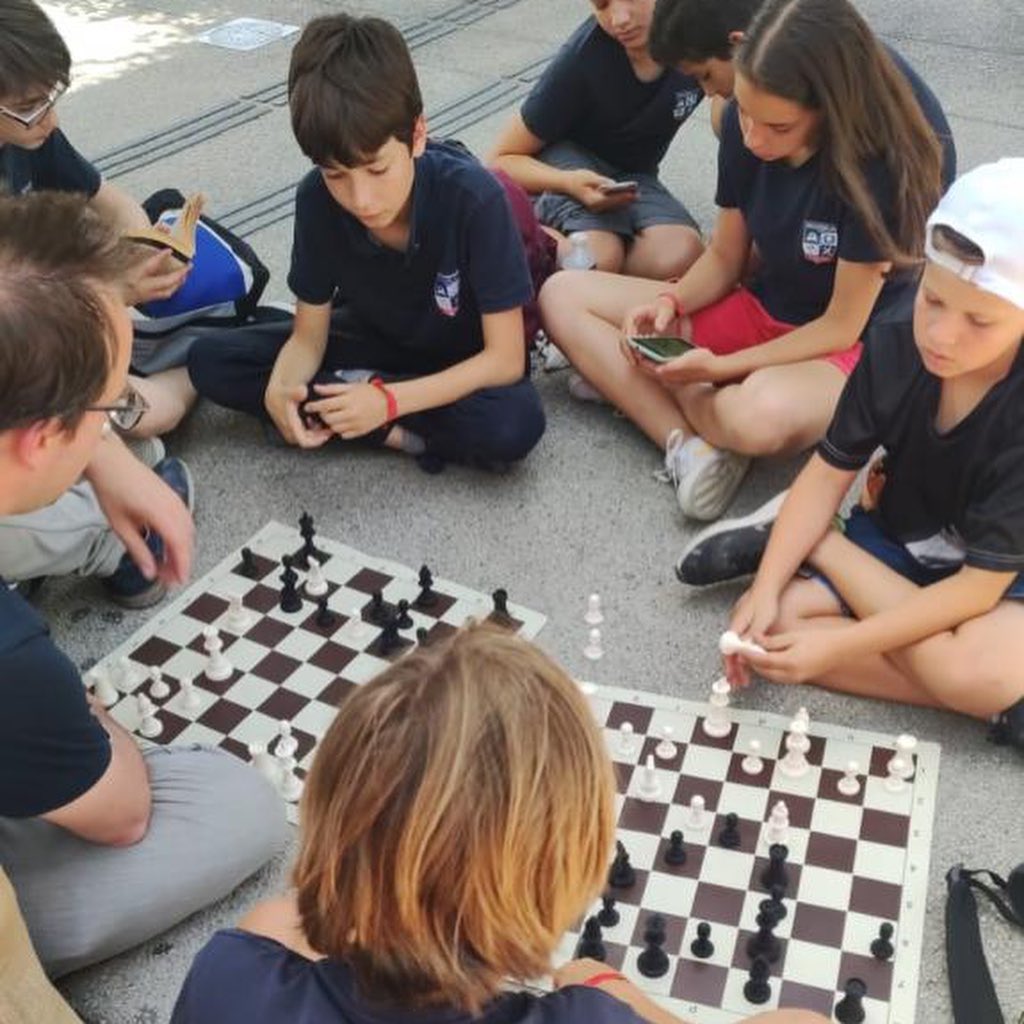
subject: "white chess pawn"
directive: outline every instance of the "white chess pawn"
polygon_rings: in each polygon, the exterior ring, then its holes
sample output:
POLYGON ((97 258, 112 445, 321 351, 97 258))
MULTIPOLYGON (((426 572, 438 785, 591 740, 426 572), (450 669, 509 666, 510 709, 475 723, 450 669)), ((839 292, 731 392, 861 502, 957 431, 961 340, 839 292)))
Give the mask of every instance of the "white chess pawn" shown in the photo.
POLYGON ((603 652, 601 632, 599 628, 595 627, 588 632, 588 641, 583 651, 585 657, 591 660, 596 661, 603 657, 603 652))
POLYGON ((764 762, 761 756, 762 746, 761 741, 753 737, 749 742, 748 747, 749 753, 743 759, 741 763, 741 769, 745 774, 754 775, 759 775, 762 771, 764 767, 764 762))
POLYGON ((604 617, 601 607, 601 603, 600 596, 596 593, 589 595, 587 606, 587 610, 584 616, 584 620, 588 625, 597 626, 603 623, 604 617))
POLYGON ((712 693, 709 699, 709 709, 702 723, 703 730, 709 737, 720 738, 727 736, 733 727, 728 714, 729 697, 731 689, 730 685, 724 677, 720 677, 712 684, 712 693))
POLYGON ((851 797, 856 795, 860 792, 861 786, 858 776, 860 767, 857 761, 853 760, 848 762, 843 775, 837 782, 837 789, 840 794, 851 797))
POLYGON ((263 744, 251 743, 247 747, 250 759, 255 768, 275 787, 279 786, 281 779, 281 769, 274 757, 269 754, 263 744))
POLYGON ((662 789, 656 772, 654 755, 648 755, 645 763, 640 772, 637 788, 638 795, 641 799, 649 801, 657 800, 662 793, 662 789))
POLYGON ((581 692, 586 696, 594 695, 598 689, 596 685, 587 681, 577 680, 577 684, 581 692))
POLYGON ((739 652, 741 644, 740 636, 734 630, 727 630, 721 634, 719 641, 719 651, 724 656, 730 656, 739 652))
POLYGON ((163 677, 162 670, 157 666, 152 666, 149 671, 149 678, 150 682, 149 691, 149 696, 155 699, 163 699, 169 696, 171 691, 169 686, 163 677))
POLYGON ((629 756, 635 751, 635 739, 634 728, 631 722, 625 721, 619 726, 618 735, 618 752, 623 755, 629 756))
POLYGON ((675 758, 678 752, 678 749, 672 738, 674 731, 671 725, 666 724, 661 727, 662 738, 655 748, 655 754, 659 760, 671 760, 675 758))
POLYGON ((810 741, 806 734, 808 726, 799 718, 795 718, 790 724, 790 729, 786 737, 785 742, 787 753, 779 762, 778 767, 782 774, 791 778, 800 778, 809 771, 810 767, 805 755, 810 746, 810 741))
POLYGON ((283 720, 279 722, 278 732, 278 736, 275 747, 275 755, 278 757, 294 757, 298 748, 298 742, 292 734, 292 727, 289 721, 283 720))
POLYGON ((138 733, 144 737, 150 739, 159 736, 163 729, 163 724, 156 716, 156 709, 147 695, 141 693, 136 696, 138 716, 140 720, 137 729, 138 733))
POLYGON ((897 752, 887 765, 887 776, 883 783, 884 787, 888 792, 897 793, 902 792, 907 786, 907 779, 912 771, 912 765, 905 759, 901 753, 897 752))
POLYGON ((204 675, 209 679, 216 682, 225 681, 230 678, 234 671, 231 664, 222 652, 223 643, 216 628, 212 626, 206 626, 203 631, 204 639, 203 646, 209 656, 204 669, 204 675))
POLYGON ((917 738, 910 734, 902 734, 896 738, 896 753, 887 766, 887 771, 892 772, 891 766, 894 760, 900 759, 899 767, 901 777, 907 781, 914 773, 913 755, 917 745, 917 738))
POLYGON ((288 802, 297 802, 301 796, 303 789, 303 783, 294 773, 296 762, 294 756, 280 756, 276 758, 279 771, 279 781, 278 790, 282 798, 288 802))
POLYGON ((120 694, 105 671, 98 666, 87 672, 84 681, 91 690, 96 698, 106 708, 112 707, 120 698, 120 694))
POLYGON ((700 830, 704 828, 706 823, 705 804, 704 797, 698 794, 694 794, 691 798, 689 804, 689 812, 687 820, 687 827, 691 830, 700 830))
POLYGON ((800 707, 795 716, 794 720, 798 719, 804 722, 807 727, 809 732, 810 720, 809 712, 806 707, 800 707))
POLYGON ((238 635, 247 631, 256 618, 244 605, 242 596, 236 593, 230 597, 228 611, 224 623, 227 628, 238 635))
POLYGON ((314 597, 319 597, 328 593, 329 587, 322 570, 322 567, 318 559, 312 558, 309 563, 309 568, 305 583, 305 590, 308 595, 314 597))
POLYGON ((768 845, 775 844, 784 844, 788 841, 789 823, 788 808, 784 801, 779 800, 771 809, 765 835, 768 845))
POLYGON ((181 704, 184 710, 191 712, 198 710, 202 705, 202 701, 193 680, 188 678, 183 678, 181 684, 181 704))

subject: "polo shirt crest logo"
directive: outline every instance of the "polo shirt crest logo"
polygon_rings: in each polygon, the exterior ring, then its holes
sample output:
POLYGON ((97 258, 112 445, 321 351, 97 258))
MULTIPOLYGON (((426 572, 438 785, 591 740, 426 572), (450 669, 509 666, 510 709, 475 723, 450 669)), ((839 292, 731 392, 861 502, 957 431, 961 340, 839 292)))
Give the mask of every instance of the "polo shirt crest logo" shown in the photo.
POLYGON ((804 258, 811 263, 820 264, 835 262, 838 253, 839 237, 838 227, 834 224, 806 219, 803 223, 801 244, 804 258))
POLYGON ((699 104, 703 95, 702 90, 697 90, 688 89, 676 92, 673 113, 674 120, 681 121, 686 120, 699 104))
POLYGON ((456 316, 459 310, 460 275, 458 271, 448 273, 439 272, 436 276, 434 287, 434 297, 438 310, 444 315, 450 317, 456 316))

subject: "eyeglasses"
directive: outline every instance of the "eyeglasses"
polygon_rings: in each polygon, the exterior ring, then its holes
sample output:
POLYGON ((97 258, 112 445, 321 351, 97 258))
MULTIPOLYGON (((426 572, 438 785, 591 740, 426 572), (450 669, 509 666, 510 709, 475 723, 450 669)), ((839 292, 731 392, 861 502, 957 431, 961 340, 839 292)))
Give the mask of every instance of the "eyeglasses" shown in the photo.
POLYGON ((42 102, 33 109, 26 111, 24 108, 17 110, 0 105, 0 113, 27 129, 35 126, 47 115, 66 90, 67 85, 63 83, 58 83, 50 91, 42 102))
POLYGON ((85 411, 98 411, 106 413, 111 426, 122 432, 129 431, 136 427, 146 412, 150 409, 150 405, 142 395, 133 387, 129 384, 116 404, 87 406, 85 411))

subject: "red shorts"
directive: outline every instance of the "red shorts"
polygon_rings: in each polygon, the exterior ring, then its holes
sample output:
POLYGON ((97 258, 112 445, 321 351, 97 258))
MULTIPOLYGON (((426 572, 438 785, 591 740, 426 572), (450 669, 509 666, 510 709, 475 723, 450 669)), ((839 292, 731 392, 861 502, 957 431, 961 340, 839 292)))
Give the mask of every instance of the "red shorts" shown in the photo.
MULTIPOLYGON (((723 299, 690 315, 693 343, 718 355, 726 355, 768 342, 794 330, 795 326, 775 319, 767 312, 756 297, 745 288, 739 287, 723 299)), ((836 366, 846 377, 850 374, 860 358, 863 344, 859 341, 848 349, 820 357, 836 366)))

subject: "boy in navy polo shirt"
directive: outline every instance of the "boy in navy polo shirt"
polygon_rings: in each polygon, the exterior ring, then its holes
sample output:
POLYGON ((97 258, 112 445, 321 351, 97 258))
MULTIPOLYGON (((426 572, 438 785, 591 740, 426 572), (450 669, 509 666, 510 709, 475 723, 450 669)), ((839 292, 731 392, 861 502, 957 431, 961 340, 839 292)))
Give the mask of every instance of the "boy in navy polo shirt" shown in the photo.
POLYGON ((559 52, 493 147, 492 161, 531 193, 538 193, 537 210, 541 222, 561 235, 585 231, 596 266, 601 270, 662 279, 681 275, 703 250, 693 217, 658 179, 658 167, 678 129, 702 101, 701 89, 693 78, 658 63, 648 51, 648 34, 655 0, 592 0, 593 14, 580 25, 559 52), (605 190, 616 181, 635 183, 636 189, 611 193, 605 190))
POLYGON ((416 74, 403 38, 393 26, 379 19, 335 15, 310 22, 292 53, 289 83, 292 124, 298 143, 316 166, 299 185, 289 285, 298 299, 294 324, 271 325, 200 340, 190 352, 189 370, 197 391, 220 404, 270 419, 287 442, 304 448, 358 438, 419 456, 426 469, 450 460, 486 465, 511 463, 526 456, 544 432, 544 417, 539 397, 527 378, 522 309, 533 293, 521 240, 501 184, 459 146, 428 142, 416 74))

